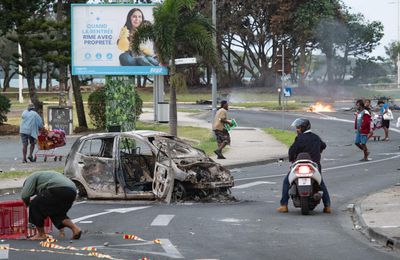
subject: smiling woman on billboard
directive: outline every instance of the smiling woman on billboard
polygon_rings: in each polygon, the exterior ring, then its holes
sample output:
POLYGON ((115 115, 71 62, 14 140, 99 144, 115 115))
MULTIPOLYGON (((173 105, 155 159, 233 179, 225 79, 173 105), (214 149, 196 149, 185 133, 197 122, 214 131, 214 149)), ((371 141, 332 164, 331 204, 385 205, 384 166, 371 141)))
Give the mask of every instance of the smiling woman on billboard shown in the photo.
POLYGON ((127 16, 125 24, 122 28, 117 43, 120 50, 125 51, 119 57, 120 64, 123 66, 158 66, 159 62, 154 58, 154 54, 151 48, 146 47, 145 45, 141 45, 139 52, 134 52, 131 48, 131 41, 134 35, 137 28, 141 25, 146 23, 150 23, 150 21, 145 20, 143 13, 139 8, 134 8, 129 11, 127 16))

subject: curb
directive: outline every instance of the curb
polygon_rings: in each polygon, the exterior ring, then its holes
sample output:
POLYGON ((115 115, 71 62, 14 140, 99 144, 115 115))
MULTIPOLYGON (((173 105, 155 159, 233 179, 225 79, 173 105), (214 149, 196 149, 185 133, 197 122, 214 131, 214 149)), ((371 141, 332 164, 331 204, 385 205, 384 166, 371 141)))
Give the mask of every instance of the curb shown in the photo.
POLYGON ((1 192, 0 196, 10 195, 18 193, 20 193, 22 189, 22 187, 10 187, 12 188, 8 188, 0 189, 0 194, 1 192))
POLYGON ((400 240, 388 236, 380 232, 375 229, 368 226, 364 220, 362 216, 362 212, 361 205, 363 198, 359 203, 355 204, 352 214, 354 224, 358 224, 362 228, 356 228, 358 227, 354 228, 359 231, 365 236, 368 238, 373 239, 378 243, 386 247, 396 251, 400 252, 400 240))

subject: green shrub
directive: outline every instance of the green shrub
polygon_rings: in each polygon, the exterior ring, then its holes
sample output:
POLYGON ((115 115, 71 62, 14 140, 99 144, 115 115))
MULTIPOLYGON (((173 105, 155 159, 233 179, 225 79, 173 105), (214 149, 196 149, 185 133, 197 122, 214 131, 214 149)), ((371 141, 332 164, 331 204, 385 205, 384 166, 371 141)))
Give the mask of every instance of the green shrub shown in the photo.
POLYGON ((11 102, 10 104, 10 99, 5 96, 1 95, 0 96, 0 124, 2 124, 7 121, 7 117, 6 115, 9 111, 10 113, 11 102))
POLYGON ((107 103, 106 108, 106 125, 107 127, 116 125, 120 126, 122 131, 130 131, 135 129, 135 125, 136 121, 142 112, 142 100, 136 92, 132 80, 128 80, 122 77, 111 77, 107 79, 106 88, 107 103))
POLYGON ((105 128, 106 122, 106 99, 105 88, 100 88, 90 94, 88 99, 89 115, 92 121, 94 126, 101 129, 105 128))
POLYGON ((137 91, 135 91, 135 108, 136 120, 138 120, 140 116, 143 112, 142 108, 143 106, 143 101, 137 91))

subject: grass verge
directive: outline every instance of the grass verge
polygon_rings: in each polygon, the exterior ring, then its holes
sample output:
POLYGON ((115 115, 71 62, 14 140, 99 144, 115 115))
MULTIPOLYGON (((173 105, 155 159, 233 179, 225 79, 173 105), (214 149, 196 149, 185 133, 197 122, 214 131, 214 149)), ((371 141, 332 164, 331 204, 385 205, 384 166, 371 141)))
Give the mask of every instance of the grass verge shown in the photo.
MULTIPOLYGON (((8 179, 19 178, 28 176, 32 173, 41 170, 36 169, 34 170, 28 170, 16 171, 2 172, 0 175, 0 179, 8 179)), ((49 170, 53 170, 61 173, 64 171, 64 167, 57 167, 53 169, 46 169, 49 170)))
MULTIPOLYGON (((188 141, 195 147, 204 150, 207 155, 212 155, 217 146, 216 142, 210 130, 205 128, 186 126, 178 126, 178 135, 179 137, 188 141)), ((149 123, 138 121, 136 125, 136 130, 152 130, 156 131, 169 132, 169 127, 167 124, 149 123)))
POLYGON ((288 147, 290 147, 292 143, 293 143, 296 136, 296 133, 292 131, 276 129, 274 128, 264 128, 263 130, 268 134, 272 135, 275 139, 286 145, 288 147))
MULTIPOLYGON (((233 103, 232 106, 238 106, 247 108, 252 107, 260 107, 265 109, 274 110, 282 110, 282 106, 279 106, 278 102, 276 101, 264 101, 260 102, 255 102, 237 103, 233 103)), ((303 104, 295 102, 288 102, 286 106, 286 103, 284 109, 287 110, 296 110, 301 109, 308 106, 305 104, 303 104)))

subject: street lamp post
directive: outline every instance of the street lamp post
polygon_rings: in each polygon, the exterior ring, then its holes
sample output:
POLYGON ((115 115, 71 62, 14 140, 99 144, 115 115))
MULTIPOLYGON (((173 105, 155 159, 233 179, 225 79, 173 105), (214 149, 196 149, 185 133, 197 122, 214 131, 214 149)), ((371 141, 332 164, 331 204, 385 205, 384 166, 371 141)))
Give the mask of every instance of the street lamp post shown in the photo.
MULTIPOLYGON (((397 4, 397 24, 398 28, 397 29, 397 40, 396 49, 398 49, 398 47, 400 43, 400 0, 395 1, 397 2, 389 2, 389 4, 397 4)), ((400 50, 397 50, 398 53, 397 54, 397 88, 400 88, 400 50)))
MULTIPOLYGON (((397 0, 397 23, 398 27, 397 34, 397 46, 399 46, 400 42, 400 12, 400 0, 397 0)), ((398 49, 397 60, 397 88, 400 88, 400 54, 398 49)))

